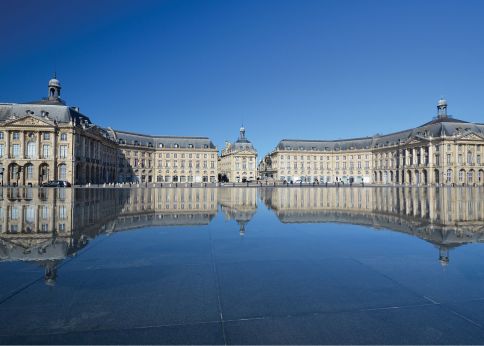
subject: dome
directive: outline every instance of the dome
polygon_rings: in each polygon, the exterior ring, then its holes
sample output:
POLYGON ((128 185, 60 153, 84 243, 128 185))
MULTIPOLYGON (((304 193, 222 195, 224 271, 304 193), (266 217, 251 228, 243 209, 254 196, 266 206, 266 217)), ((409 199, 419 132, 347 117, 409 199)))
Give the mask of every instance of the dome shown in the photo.
POLYGON ((241 132, 245 132, 245 128, 242 126, 239 131, 241 132))
POLYGON ((438 106, 447 106, 447 102, 444 98, 440 98, 442 99, 439 99, 438 104, 438 106))
POLYGON ((49 80, 49 84, 48 84, 49 86, 60 87, 60 81, 58 79, 54 78, 51 78, 53 79, 49 80))

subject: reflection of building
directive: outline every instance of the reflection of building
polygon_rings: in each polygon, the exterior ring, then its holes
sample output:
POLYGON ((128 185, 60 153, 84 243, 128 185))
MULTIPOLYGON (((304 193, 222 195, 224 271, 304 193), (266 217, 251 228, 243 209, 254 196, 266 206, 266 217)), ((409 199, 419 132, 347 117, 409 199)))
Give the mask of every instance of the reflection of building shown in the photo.
POLYGON ((217 212, 217 203, 218 197, 216 188, 164 188, 162 189, 137 189, 129 190, 129 196, 116 222, 116 226, 114 231, 126 230, 135 228, 159 226, 185 226, 208 225, 215 216, 217 212))
POLYGON ((342 140, 281 140, 275 149, 264 158, 260 174, 264 177, 271 177, 278 180, 312 182, 339 182, 350 183, 371 182, 385 184, 424 185, 429 184, 473 184, 484 185, 484 124, 475 124, 452 118, 447 113, 447 101, 440 99, 437 106, 437 117, 419 127, 385 135, 342 140))
POLYGON ((257 193, 282 223, 350 223, 411 234, 434 244, 439 250, 439 259, 443 265, 448 263, 450 249, 470 242, 484 242, 484 205, 482 188, 286 188, 280 187, 252 188, 206 188, 93 189, 9 188, 0 189, 0 261, 23 261, 37 264, 45 268, 45 283, 55 283, 58 264, 84 247, 89 240, 103 233, 113 233, 147 227, 207 226, 216 215, 218 206, 227 219, 236 221, 241 235, 245 235, 247 223, 254 217, 257 210, 257 193))
POLYGON ((252 218, 256 212, 257 208, 257 188, 225 188, 223 189, 219 189, 219 202, 221 206, 221 209, 226 219, 230 220, 234 220, 238 223, 240 235, 245 235, 245 228, 247 224, 252 218))
POLYGON ((225 146, 221 153, 219 165, 219 171, 222 181, 237 182, 243 182, 255 180, 257 178, 256 169, 257 152, 250 141, 245 137, 245 128, 241 126, 239 138, 233 143, 226 142, 225 146))
POLYGON ((380 187, 382 188, 269 188, 261 189, 261 197, 268 207, 272 209, 283 223, 315 223, 330 222, 358 224, 371 227, 388 229, 411 234, 434 244, 440 249, 440 258, 443 263, 448 261, 448 249, 471 242, 484 242, 484 202, 482 198, 483 188, 427 188, 421 189, 380 187))
POLYGON ((123 190, 97 189, 2 188, 0 194, 0 261, 22 261, 34 263, 45 268, 45 283, 54 284, 56 277, 57 265, 69 256, 74 254, 88 243, 88 239, 110 228, 108 224, 115 219, 118 212, 118 203, 123 204, 123 190))

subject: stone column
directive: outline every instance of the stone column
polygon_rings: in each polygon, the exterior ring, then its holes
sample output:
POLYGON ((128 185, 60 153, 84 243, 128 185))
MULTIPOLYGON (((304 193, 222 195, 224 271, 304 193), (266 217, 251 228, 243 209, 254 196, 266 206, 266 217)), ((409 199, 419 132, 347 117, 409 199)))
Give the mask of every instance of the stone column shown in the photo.
POLYGON ((20 159, 24 159, 26 156, 25 136, 25 131, 21 131, 21 152, 20 159))
MULTIPOLYGON (((9 159, 10 157, 10 131, 8 130, 5 131, 6 139, 6 149, 5 147, 6 158, 9 159)), ((8 169, 8 164, 7 167, 8 169)))

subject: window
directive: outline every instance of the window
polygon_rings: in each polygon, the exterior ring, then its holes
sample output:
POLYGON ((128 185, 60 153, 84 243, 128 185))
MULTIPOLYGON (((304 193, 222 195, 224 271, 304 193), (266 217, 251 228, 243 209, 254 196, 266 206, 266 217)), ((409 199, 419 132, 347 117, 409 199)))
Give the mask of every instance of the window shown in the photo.
POLYGON ((0 140, 3 140, 4 138, 4 133, 2 132, 0 132, 0 140))
POLYGON ((472 154, 473 153, 469 152, 467 154, 467 164, 472 164, 472 154))
POLYGON ((26 166, 25 170, 26 178, 28 179, 32 179, 33 177, 33 165, 30 165, 30 164, 26 166))
POLYGON ((13 132, 13 138, 14 140, 18 140, 20 136, 18 131, 14 131, 16 132, 13 132))
POLYGON ((59 157, 63 159, 67 158, 67 145, 60 145, 59 150, 59 157))
POLYGON ((18 144, 13 144, 12 147, 12 154, 13 158, 18 158, 20 155, 20 145, 18 144))
POLYGON ((469 171, 468 173, 467 171, 467 181, 468 183, 472 183, 473 181, 473 171, 469 171))
POLYGON ((66 166, 65 164, 61 164, 60 166, 59 164, 59 179, 62 180, 66 180, 67 176, 67 171, 66 166))
POLYGON ((163 143, 159 143, 158 147, 161 148, 165 147, 164 146, 163 143))
POLYGON ((34 142, 29 142, 27 145, 27 158, 35 158, 37 156, 37 152, 36 143, 34 142))
POLYGON ((449 169, 447 171, 447 182, 451 182, 452 180, 452 171, 453 170, 449 169))
POLYGON ((2 144, 0 144, 0 157, 3 157, 4 155, 4 145, 2 144))
POLYGON ((43 158, 49 158, 50 154, 50 145, 46 144, 44 144, 42 148, 43 158))
POLYGON ((67 141, 67 133, 61 133, 60 138, 61 141, 67 141))
POLYGON ((43 135, 43 139, 46 140, 50 140, 50 133, 46 132, 44 132, 43 135))
POLYGON ((460 171, 459 172, 459 181, 462 182, 463 182, 464 176, 464 171, 462 170, 460 171))
POLYGON ((174 146, 174 148, 179 148, 179 144, 175 143, 174 146))

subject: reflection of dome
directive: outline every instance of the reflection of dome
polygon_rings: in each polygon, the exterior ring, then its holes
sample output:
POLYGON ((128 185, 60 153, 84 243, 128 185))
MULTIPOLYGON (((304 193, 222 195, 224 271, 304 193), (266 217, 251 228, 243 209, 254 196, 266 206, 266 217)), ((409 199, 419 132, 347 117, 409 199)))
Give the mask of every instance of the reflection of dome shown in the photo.
POLYGON ((50 87, 52 86, 56 87, 60 87, 61 85, 60 86, 60 81, 58 79, 54 78, 52 78, 49 82, 48 86, 50 87))
POLYGON ((442 99, 439 99, 438 104, 438 106, 447 106, 447 102, 444 98, 440 98, 442 99))

